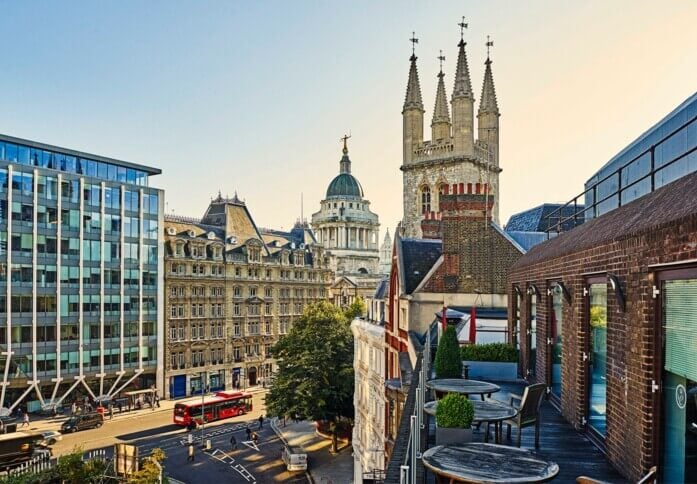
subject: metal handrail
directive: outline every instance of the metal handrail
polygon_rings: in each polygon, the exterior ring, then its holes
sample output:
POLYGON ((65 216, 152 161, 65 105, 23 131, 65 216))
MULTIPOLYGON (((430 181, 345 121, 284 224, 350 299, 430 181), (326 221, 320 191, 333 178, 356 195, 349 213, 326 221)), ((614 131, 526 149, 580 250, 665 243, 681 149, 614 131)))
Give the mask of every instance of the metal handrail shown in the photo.
POLYGON ((621 194, 626 190, 651 177, 651 192, 655 188, 654 175, 693 153, 697 150, 696 146, 659 167, 655 167, 655 148, 697 120, 697 115, 689 120, 667 134, 654 144, 599 180, 575 197, 546 216, 547 223, 546 230, 548 240, 552 232, 560 233, 564 224, 573 219, 576 227, 579 213, 584 215, 590 210, 596 210, 599 205, 617 195, 618 195, 618 206, 621 206, 621 194), (647 154, 650 153, 650 169, 648 173, 625 186, 622 186, 622 171, 629 166, 647 154), (618 176, 618 185, 617 189, 600 200, 597 199, 597 190, 600 185, 614 176, 618 176), (578 199, 582 198, 585 206, 585 197, 589 192, 593 192, 593 202, 590 206, 586 206, 578 211, 578 199), (574 208, 573 215, 562 217, 563 209, 573 204, 574 208), (552 223, 552 219, 557 219, 556 223, 552 223))

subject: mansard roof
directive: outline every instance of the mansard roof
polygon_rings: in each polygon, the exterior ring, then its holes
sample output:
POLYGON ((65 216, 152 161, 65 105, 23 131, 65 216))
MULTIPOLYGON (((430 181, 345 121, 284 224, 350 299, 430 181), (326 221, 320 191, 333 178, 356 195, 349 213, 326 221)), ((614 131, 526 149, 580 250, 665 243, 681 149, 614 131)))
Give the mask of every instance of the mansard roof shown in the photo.
POLYGON ((402 238, 397 234, 397 253, 400 281, 404 294, 411 294, 418 286, 442 254, 442 244, 441 240, 431 239, 424 239, 402 238))

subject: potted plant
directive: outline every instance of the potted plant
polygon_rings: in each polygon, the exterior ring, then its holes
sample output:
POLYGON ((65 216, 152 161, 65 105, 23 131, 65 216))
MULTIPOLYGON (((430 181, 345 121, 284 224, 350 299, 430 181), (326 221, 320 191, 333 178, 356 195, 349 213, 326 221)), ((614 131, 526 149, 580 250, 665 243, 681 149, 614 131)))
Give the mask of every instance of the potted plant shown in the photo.
POLYGON ((457 338, 455 327, 449 326, 443 334, 438 344, 436 352, 434 369, 435 367, 436 378, 462 378, 462 367, 459 344, 457 338))
POLYGON ((492 343, 488 344, 467 345, 461 348, 462 364, 468 366, 468 377, 472 379, 483 379, 497 381, 514 381, 517 379, 518 359, 519 358, 518 351, 513 345, 504 343, 492 343))
POLYGON ((439 401, 436 410, 436 445, 458 444, 471 442, 472 438, 472 430, 471 426, 474 415, 474 407, 472 403, 466 396, 460 394, 450 393, 439 401))

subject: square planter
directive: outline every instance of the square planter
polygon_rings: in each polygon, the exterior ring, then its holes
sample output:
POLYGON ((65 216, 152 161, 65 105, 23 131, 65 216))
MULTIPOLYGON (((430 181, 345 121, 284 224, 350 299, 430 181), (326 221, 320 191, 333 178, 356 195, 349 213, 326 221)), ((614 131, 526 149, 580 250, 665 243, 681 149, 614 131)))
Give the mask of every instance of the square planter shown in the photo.
POLYGON ((471 361, 463 360, 462 364, 469 366, 469 370, 468 375, 470 379, 482 379, 494 381, 517 381, 518 363, 512 362, 471 361))
POLYGON ((472 442, 472 428, 443 428, 436 426, 436 445, 456 445, 472 442))

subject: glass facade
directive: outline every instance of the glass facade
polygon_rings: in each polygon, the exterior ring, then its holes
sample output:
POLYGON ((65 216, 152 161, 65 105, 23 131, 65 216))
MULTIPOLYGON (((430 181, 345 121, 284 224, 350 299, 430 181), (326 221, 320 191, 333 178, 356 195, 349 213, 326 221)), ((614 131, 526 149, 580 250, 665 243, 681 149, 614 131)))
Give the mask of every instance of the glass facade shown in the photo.
POLYGON ((7 141, 0 137, 0 160, 23 165, 59 171, 122 184, 128 184, 140 186, 148 186, 148 172, 134 168, 122 166, 114 163, 71 155, 57 151, 30 147, 19 143, 7 141))
MULTIPOLYGON (((0 372, 9 364, 9 385, 0 406, 10 407, 24 392, 28 381, 41 381, 40 391, 46 401, 51 399, 55 379, 61 379, 71 385, 75 376, 85 375, 96 396, 101 386, 92 386, 98 374, 115 378, 116 372, 155 369, 158 355, 157 335, 158 315, 159 234, 161 191, 147 186, 147 172, 6 142, 0 140, 0 322, 0 349, 12 353, 10 362, 0 359, 0 372)), ((31 392, 27 401, 37 397, 31 392)))
POLYGON ((586 219, 594 218, 632 201, 679 178, 697 170, 697 94, 695 94, 655 126, 641 136, 616 156, 586 182, 585 188, 589 189, 596 185, 595 189, 587 193, 585 199, 586 207, 591 207, 595 200, 599 202, 595 209, 586 211, 586 219), (654 168, 653 186, 651 177, 647 177, 651 171, 652 163, 654 168))

